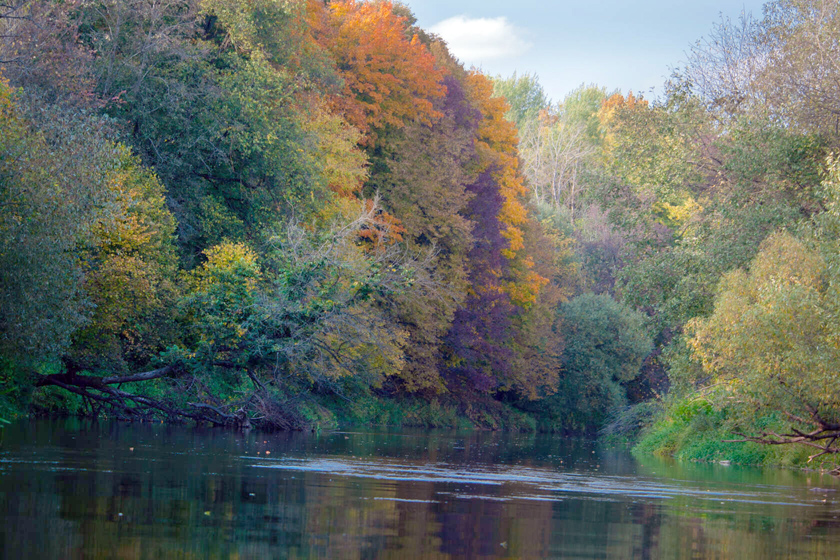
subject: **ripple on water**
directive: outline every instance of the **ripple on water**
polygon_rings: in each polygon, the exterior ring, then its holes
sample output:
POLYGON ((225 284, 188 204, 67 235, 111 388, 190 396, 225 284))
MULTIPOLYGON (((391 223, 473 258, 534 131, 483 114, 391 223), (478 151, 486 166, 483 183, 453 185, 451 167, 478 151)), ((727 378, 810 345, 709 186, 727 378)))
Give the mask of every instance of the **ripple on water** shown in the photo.
POLYGON ((475 492, 436 492, 442 496, 452 496, 463 499, 560 501, 567 497, 584 496, 589 500, 608 501, 625 501, 629 498, 644 501, 660 501, 678 498, 690 498, 701 501, 810 507, 816 506, 818 501, 804 499, 799 495, 781 492, 778 486, 770 487, 763 485, 709 488, 692 485, 683 481, 654 479, 641 476, 620 476, 512 466, 500 466, 492 468, 465 468, 444 463, 416 464, 387 461, 374 462, 352 458, 300 458, 258 459, 249 456, 242 458, 251 461, 251 467, 258 468, 320 473, 328 475, 399 482, 423 482, 468 485, 474 488, 491 487, 502 489, 491 496, 475 492))

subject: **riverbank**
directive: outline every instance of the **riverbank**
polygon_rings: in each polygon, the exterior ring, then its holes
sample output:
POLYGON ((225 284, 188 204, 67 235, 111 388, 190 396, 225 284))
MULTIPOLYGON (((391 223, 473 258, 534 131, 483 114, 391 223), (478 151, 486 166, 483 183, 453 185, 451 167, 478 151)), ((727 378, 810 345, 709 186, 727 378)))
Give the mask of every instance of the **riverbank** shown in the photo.
MULTIPOLYGON (((313 391, 302 388, 288 387, 285 393, 277 398, 276 404, 283 409, 273 413, 284 418, 289 431, 331 430, 349 427, 432 428, 501 431, 514 432, 563 431, 559 424, 555 430, 545 429, 546 421, 540 422, 538 415, 521 410, 513 404, 500 401, 485 395, 472 395, 468 398, 448 393, 426 398, 400 394, 390 395, 373 391, 358 384, 346 383, 334 386, 331 391, 313 391)), ((105 410, 96 408, 94 404, 77 395, 55 387, 43 387, 36 391, 26 406, 7 403, 3 417, 12 418, 30 414, 41 416, 111 417, 105 410)), ((159 413, 153 419, 180 423, 189 419, 172 417, 159 413)), ((256 417, 251 419, 253 426, 271 430, 271 426, 262 426, 256 417)))
POLYGON ((632 453, 637 456, 671 457, 681 461, 703 462, 753 466, 784 467, 832 472, 838 470, 838 457, 831 455, 814 456, 819 454, 819 450, 798 444, 768 445, 743 440, 736 432, 755 433, 759 431, 775 431, 780 432, 790 429, 777 414, 758 416, 746 427, 736 419, 729 416, 726 409, 716 409, 702 401, 688 401, 660 410, 651 423, 641 430, 633 442, 632 453))
MULTIPOLYGON (((506 403, 487 396, 458 396, 450 393, 428 398, 400 394, 392 395, 353 383, 342 383, 325 392, 290 388, 282 398, 282 414, 293 431, 316 431, 378 426, 394 429, 405 428, 431 428, 517 432, 550 432, 573 433, 559 418, 534 410, 524 410, 513 403, 506 403)), ((622 409, 600 435, 601 442, 620 441, 631 444, 636 457, 670 457, 680 461, 808 469, 832 471, 837 470, 837 458, 829 455, 809 460, 817 451, 803 445, 765 445, 737 440, 738 422, 724 409, 717 409, 702 399, 687 399, 674 403, 648 402, 622 409)), ((112 417, 81 397, 55 387, 44 387, 36 390, 26 408, 4 408, 4 418, 32 414, 48 416, 112 417)), ((749 429, 784 431, 786 427, 779 417, 771 415, 754 419, 749 429)), ((167 420, 166 414, 158 414, 154 421, 167 420)), ((254 427, 261 427, 255 418, 254 427)))

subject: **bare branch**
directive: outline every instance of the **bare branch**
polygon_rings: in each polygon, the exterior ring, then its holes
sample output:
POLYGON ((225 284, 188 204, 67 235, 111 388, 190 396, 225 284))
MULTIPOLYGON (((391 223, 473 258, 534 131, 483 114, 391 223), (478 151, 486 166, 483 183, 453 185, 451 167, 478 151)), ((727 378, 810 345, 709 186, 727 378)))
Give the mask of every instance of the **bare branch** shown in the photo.
POLYGON ((236 416, 226 413, 215 407, 211 405, 200 403, 186 403, 190 406, 199 409, 208 410, 213 412, 223 418, 227 420, 232 421, 236 420, 236 416))
POLYGON ((173 365, 168 365, 166 367, 146 372, 126 376, 116 377, 106 377, 102 379, 102 383, 107 384, 119 384, 124 383, 145 381, 165 377, 175 372, 177 368, 173 365))

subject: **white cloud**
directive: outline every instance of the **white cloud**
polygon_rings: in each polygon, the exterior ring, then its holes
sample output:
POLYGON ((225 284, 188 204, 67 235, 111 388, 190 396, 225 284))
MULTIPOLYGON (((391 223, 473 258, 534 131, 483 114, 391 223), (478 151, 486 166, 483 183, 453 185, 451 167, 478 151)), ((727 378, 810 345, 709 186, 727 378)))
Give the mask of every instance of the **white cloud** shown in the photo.
POLYGON ((430 31, 440 36, 448 45, 451 53, 465 63, 479 63, 487 60, 513 57, 521 55, 528 51, 533 45, 521 37, 521 30, 509 23, 505 17, 491 18, 469 18, 463 15, 459 15, 442 21, 431 27, 430 31))

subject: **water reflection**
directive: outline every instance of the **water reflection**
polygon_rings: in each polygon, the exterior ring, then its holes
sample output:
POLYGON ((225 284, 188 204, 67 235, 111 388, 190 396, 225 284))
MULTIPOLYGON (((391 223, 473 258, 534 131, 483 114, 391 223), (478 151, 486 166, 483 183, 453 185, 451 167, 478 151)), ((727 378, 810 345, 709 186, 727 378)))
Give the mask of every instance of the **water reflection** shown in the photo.
POLYGON ((244 434, 215 430, 199 431, 177 427, 70 421, 39 421, 15 425, 0 432, 0 511, 4 529, 0 541, 3 558, 546 558, 698 558, 835 557, 840 543, 840 485, 831 477, 800 472, 634 460, 625 450, 541 435, 357 432, 322 434, 244 434))

